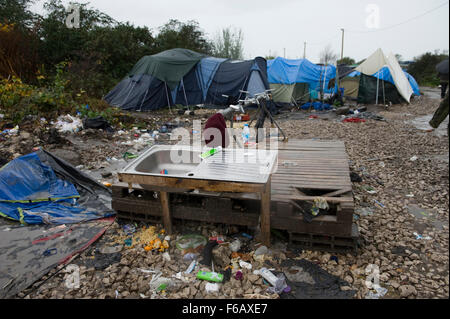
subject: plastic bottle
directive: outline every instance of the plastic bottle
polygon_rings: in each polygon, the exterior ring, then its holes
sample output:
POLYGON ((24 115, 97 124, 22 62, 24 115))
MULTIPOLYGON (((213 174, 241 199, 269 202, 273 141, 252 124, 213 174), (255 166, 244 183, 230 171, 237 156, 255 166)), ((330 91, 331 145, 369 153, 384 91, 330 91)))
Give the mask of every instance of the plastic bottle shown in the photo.
POLYGON ((265 279, 274 287, 276 292, 278 293, 282 291, 287 287, 286 282, 283 276, 276 276, 270 271, 266 268, 261 268, 259 271, 260 275, 265 279))
POLYGON ((250 134, 249 126, 250 125, 246 124, 245 123, 242 134, 243 139, 243 143, 246 144, 250 143, 249 142, 250 134))

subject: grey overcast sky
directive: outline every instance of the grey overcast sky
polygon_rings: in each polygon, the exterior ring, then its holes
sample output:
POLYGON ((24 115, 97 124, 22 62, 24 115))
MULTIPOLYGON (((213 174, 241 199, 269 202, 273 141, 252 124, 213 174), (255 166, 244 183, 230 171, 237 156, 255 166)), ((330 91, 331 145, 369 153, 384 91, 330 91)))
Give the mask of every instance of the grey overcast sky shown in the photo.
MULTIPOLYGON (((256 56, 276 55, 283 56, 285 51, 287 58, 303 58, 304 41, 307 42, 306 57, 314 62, 319 62, 320 52, 329 44, 337 55, 341 53, 341 28, 345 28, 344 56, 349 56, 358 61, 368 56, 379 47, 387 54, 391 52, 402 55, 404 61, 429 51, 449 49, 449 4, 448 0, 326 0, 169 0, 162 1, 146 0, 79 0, 75 2, 85 3, 106 13, 118 21, 124 22, 128 21, 137 26, 147 26, 154 32, 170 19, 177 19, 181 21, 196 20, 210 39, 222 28, 229 26, 243 29, 244 37, 245 58, 252 58, 256 56), (367 27, 367 21, 373 25, 375 11, 369 11, 370 5, 376 5, 379 9, 379 29, 371 29, 367 27)), ((32 9, 43 14, 42 0, 38 0, 32 9)), ((70 1, 64 0, 67 5, 70 1)))

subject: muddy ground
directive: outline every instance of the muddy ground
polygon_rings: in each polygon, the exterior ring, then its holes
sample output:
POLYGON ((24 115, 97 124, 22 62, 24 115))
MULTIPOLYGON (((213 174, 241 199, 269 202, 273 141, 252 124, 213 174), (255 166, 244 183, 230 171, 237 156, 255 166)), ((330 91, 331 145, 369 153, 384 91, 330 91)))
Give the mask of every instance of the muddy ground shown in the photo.
MULTIPOLYGON (((63 270, 45 277, 33 286, 19 294, 16 298, 283 298, 287 296, 267 292, 268 284, 252 272, 263 265, 293 277, 303 270, 285 262, 308 261, 337 278, 333 283, 337 285, 336 297, 343 297, 339 293, 352 292, 345 297, 366 298, 370 292, 366 284, 368 265, 378 265, 380 286, 388 290, 381 298, 449 298, 449 165, 449 142, 447 134, 448 119, 437 131, 431 131, 426 122, 439 105, 439 99, 427 95, 413 101, 412 105, 398 105, 389 107, 369 106, 367 111, 382 117, 383 120, 367 119, 365 123, 343 123, 341 117, 331 112, 314 112, 318 119, 309 119, 311 113, 303 111, 287 111, 277 115, 280 125, 291 139, 343 140, 350 159, 350 169, 362 178, 362 182, 354 182, 353 189, 356 207, 354 219, 359 228, 361 239, 361 247, 356 255, 295 250, 280 239, 274 238, 273 246, 262 258, 253 254, 259 246, 255 240, 239 239, 247 244, 243 252, 253 266, 252 270, 243 269, 243 281, 234 279, 234 269, 231 280, 221 286, 218 293, 206 292, 206 283, 195 279, 193 274, 173 277, 174 286, 164 291, 156 291, 149 286, 154 273, 139 270, 161 271, 163 276, 169 278, 185 271, 189 264, 174 244, 178 235, 193 232, 209 237, 220 235, 226 236, 253 231, 220 225, 205 225, 190 223, 176 226, 176 234, 170 237, 168 252, 172 259, 166 261, 160 252, 146 252, 142 244, 120 250, 120 255, 103 269, 95 269, 91 261, 102 258, 97 252, 105 247, 123 243, 123 225, 115 223, 101 239, 73 262, 81 266, 81 289, 66 289, 65 282, 68 274, 63 270)), ((154 143, 170 143, 168 134, 160 133, 156 141, 143 137, 144 129, 111 134, 97 130, 89 130, 63 135, 30 127, 15 136, 2 141, 1 158, 6 161, 31 151, 34 147, 41 146, 72 163, 101 182, 113 183, 117 181, 116 172, 131 160, 123 157, 125 152, 138 154, 154 143)), ((168 122, 189 127, 194 119, 206 119, 215 110, 196 110, 196 116, 172 114, 168 110, 149 113, 131 113, 137 122, 146 121, 153 123, 149 130, 150 134, 168 122)), ((315 281, 307 276, 297 281, 315 281)), ((201 266, 203 270, 211 270, 211 266, 201 266)), ((221 252, 215 251, 219 261, 221 252)), ((156 233, 163 228, 157 225, 156 233)))

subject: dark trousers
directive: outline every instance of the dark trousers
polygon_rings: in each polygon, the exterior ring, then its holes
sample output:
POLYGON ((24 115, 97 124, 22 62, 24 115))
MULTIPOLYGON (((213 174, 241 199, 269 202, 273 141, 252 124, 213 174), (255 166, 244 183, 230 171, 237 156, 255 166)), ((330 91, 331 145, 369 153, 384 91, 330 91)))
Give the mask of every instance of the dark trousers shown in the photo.
POLYGON ((446 82, 442 82, 441 85, 441 98, 443 99, 445 98, 448 85, 448 83, 446 82))

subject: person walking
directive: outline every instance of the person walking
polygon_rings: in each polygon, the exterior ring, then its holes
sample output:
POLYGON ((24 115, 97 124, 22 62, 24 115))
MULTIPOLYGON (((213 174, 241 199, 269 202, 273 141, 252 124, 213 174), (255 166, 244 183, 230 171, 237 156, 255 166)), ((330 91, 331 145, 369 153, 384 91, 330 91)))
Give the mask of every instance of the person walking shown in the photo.
MULTIPOLYGON (((432 128, 437 129, 440 125, 447 117, 449 114, 449 93, 447 92, 444 98, 439 107, 436 111, 432 119, 429 123, 432 128)), ((448 127, 448 136, 449 134, 449 125, 448 127)))

